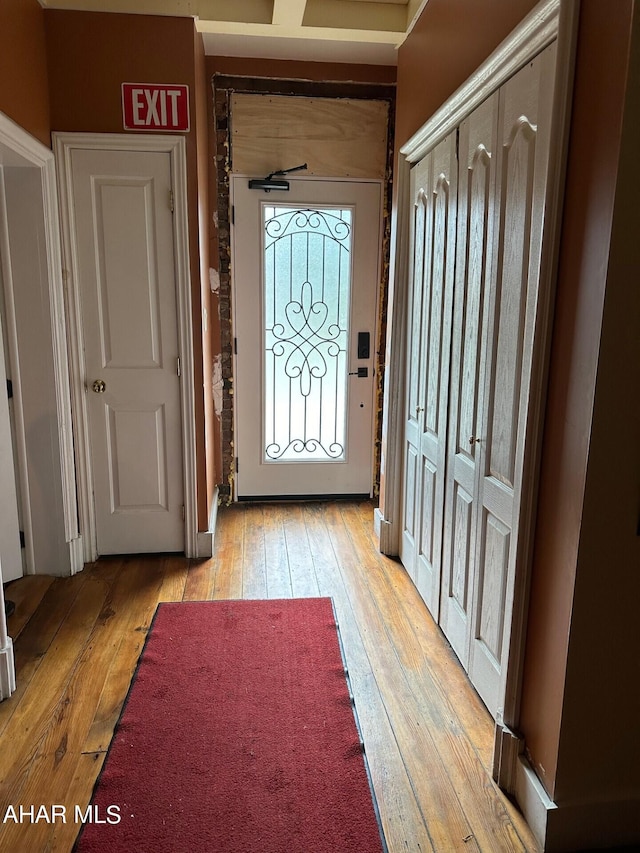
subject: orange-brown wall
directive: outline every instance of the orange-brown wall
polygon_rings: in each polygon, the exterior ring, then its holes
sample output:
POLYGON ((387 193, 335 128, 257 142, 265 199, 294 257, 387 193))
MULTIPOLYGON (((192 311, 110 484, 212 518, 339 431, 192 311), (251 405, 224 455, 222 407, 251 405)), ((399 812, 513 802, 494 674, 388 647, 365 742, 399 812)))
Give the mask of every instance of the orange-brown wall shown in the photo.
MULTIPOLYGON (((571 423, 553 422, 554 446, 574 442, 588 455, 571 612, 571 627, 562 710, 555 789, 556 803, 622 802, 637 831, 629 840, 639 842, 640 768, 640 692, 637 683, 640 624, 637 611, 640 594, 640 455, 636 452, 640 427, 640 294, 637 278, 640 262, 637 210, 640 176, 637 154, 640 144, 640 10, 635 0, 620 0, 612 17, 598 0, 583 0, 571 150, 577 159, 567 190, 567 227, 571 227, 572 246, 582 246, 580 266, 574 251, 563 268, 570 295, 580 289, 573 324, 574 351, 568 372, 560 368, 560 380, 588 396, 591 413, 578 403, 571 423), (575 428, 590 424, 588 443, 575 428), (595 388, 587 391, 596 368, 595 388), (602 328, 593 328, 599 316, 602 328)), ((548 584, 547 599, 557 588, 557 576, 567 569, 552 555, 559 552, 557 541, 538 581, 548 584)), ((559 485, 566 497, 570 481, 556 477, 546 508, 547 521, 559 485)), ((553 545, 556 533, 540 527, 538 539, 550 531, 553 545)))
MULTIPOLYGON (((597 0, 584 0, 581 10, 563 226, 539 500, 525 668, 521 724, 534 767, 551 795, 562 797, 564 792, 556 786, 561 729, 566 712, 565 679, 567 672, 568 640, 582 614, 574 599, 576 578, 587 569, 582 552, 585 533, 612 547, 606 528, 599 523, 589 532, 584 507, 588 458, 593 451, 592 419, 612 227, 627 69, 632 0, 618 0, 615 17, 597 0)), ((618 593, 618 578, 629 570, 620 564, 608 565, 605 552, 600 576, 618 593)), ((621 510, 619 490, 609 488, 600 493, 601 512, 621 510)), ((605 627, 597 618, 589 627, 592 637, 602 635, 602 648, 609 646, 605 627)), ((582 650, 573 646, 573 664, 592 667, 584 644, 582 650)), ((588 764, 601 746, 592 736, 584 754, 588 764)), ((584 700, 593 708, 604 698, 594 692, 584 700)), ((611 449, 621 441, 614 432, 608 437, 611 449)), ((591 717, 587 705, 580 712, 584 721, 591 717)), ((609 629, 617 630, 617 616, 609 629)), ((601 595, 602 605, 612 595, 601 595)), ((612 661, 607 670, 617 672, 612 661)), ((640 507, 631 505, 634 514, 640 507)), ((608 621, 608 612, 600 614, 608 621)))
POLYGON ((494 50, 536 4, 535 0, 429 0, 410 35, 399 50, 397 77, 396 140, 399 149, 494 50))
POLYGON ((197 144, 198 134, 204 132, 198 127, 203 110, 201 97, 205 89, 202 80, 203 57, 196 60, 196 39, 193 19, 185 18, 47 10, 45 14, 52 131, 123 132, 121 101, 121 82, 180 83, 189 85, 190 97, 191 131, 186 134, 190 253, 193 309, 198 500, 198 522, 200 531, 208 529, 209 496, 211 488, 207 481, 207 459, 205 435, 205 399, 203 365, 202 315, 199 246, 199 170, 197 144), (196 63, 201 70, 197 85, 196 63))
POLYGON ((50 148, 49 100, 44 20, 44 11, 36 0, 0 0, 0 111, 50 148))

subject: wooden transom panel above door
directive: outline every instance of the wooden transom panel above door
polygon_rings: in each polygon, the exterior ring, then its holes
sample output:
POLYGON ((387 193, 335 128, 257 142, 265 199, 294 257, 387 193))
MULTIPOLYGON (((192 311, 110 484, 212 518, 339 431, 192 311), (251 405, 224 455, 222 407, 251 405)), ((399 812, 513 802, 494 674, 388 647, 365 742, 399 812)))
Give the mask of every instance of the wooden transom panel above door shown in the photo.
POLYGON ((299 97, 279 95, 262 95, 235 93, 231 99, 232 135, 232 172, 263 177, 278 169, 286 169, 307 163, 304 175, 309 176, 384 179, 387 162, 387 142, 389 105, 386 101, 342 98, 299 97))

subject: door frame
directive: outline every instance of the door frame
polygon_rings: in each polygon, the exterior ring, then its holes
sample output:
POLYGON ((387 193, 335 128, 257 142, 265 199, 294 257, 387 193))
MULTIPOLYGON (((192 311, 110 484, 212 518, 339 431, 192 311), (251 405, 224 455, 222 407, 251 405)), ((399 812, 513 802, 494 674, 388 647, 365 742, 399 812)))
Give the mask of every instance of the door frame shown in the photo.
MULTIPOLYGON (((36 217, 41 218, 44 238, 43 268, 40 281, 33 284, 48 303, 51 330, 52 366, 57 415, 57 447, 49 461, 54 466, 50 470, 62 497, 61 518, 64 529, 64 561, 47 570, 62 575, 73 574, 82 568, 82 541, 78 527, 75 469, 71 420, 71 406, 68 365, 56 175, 53 152, 0 112, 0 165, 38 170, 40 188, 32 200, 36 217)), ((25 381, 21 364, 19 340, 28 339, 29 331, 20 321, 15 311, 15 285, 12 266, 7 203, 3 174, 0 181, 0 240, 3 268, 6 333, 11 368, 14 378, 14 406, 17 467, 25 541, 25 574, 33 574, 42 569, 35 555, 44 545, 35 539, 29 472, 27 434, 30 427, 24 411, 22 385, 25 381)))
POLYGON ((183 136, 74 133, 52 133, 58 175, 61 216, 62 245, 67 306, 73 433, 75 439, 80 529, 83 534, 85 562, 92 562, 98 557, 95 505, 92 497, 94 488, 90 452, 89 422, 85 388, 85 367, 77 250, 71 237, 73 232, 72 185, 72 151, 82 150, 163 153, 170 154, 174 211, 174 237, 178 344, 181 367, 180 398, 182 426, 182 455, 185 517, 184 522, 184 547, 186 557, 198 556, 196 476, 195 398, 191 282, 189 259, 186 154, 186 142, 183 136))
MULTIPOLYGON (((512 611, 505 616, 508 653, 502 681, 503 709, 496 721, 493 776, 503 789, 513 792, 522 771, 517 761, 524 745, 516 733, 519 721, 529 586, 545 398, 559 240, 574 61, 580 0, 542 0, 517 28, 400 150, 394 175, 398 186, 397 219, 392 234, 392 285, 388 326, 385 394, 383 408, 383 468, 385 476, 383 500, 373 519, 382 553, 398 556, 402 531, 405 356, 408 332, 407 318, 410 265, 410 168, 460 123, 462 119, 554 40, 558 43, 549 168, 541 266, 541 281, 523 474, 521 532, 518 545, 512 611)), ((540 800, 531 779, 525 785, 533 800, 540 800)))

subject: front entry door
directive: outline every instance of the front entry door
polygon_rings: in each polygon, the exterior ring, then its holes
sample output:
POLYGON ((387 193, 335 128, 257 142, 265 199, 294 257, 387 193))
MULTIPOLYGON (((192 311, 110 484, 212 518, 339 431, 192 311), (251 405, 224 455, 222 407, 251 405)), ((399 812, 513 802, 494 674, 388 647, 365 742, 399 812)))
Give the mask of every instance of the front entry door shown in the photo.
POLYGON ((380 246, 381 183, 291 179, 289 191, 249 190, 247 177, 233 179, 234 228, 233 235, 234 309, 236 348, 234 391, 235 400, 236 480, 238 498, 356 494, 371 495, 372 466, 375 342, 380 246))
POLYGON ((171 210, 171 155, 161 152, 73 149, 71 165, 72 193, 72 238, 77 258, 85 364, 85 378, 96 524, 98 554, 179 551, 184 549, 182 441, 180 401, 173 218, 171 210))

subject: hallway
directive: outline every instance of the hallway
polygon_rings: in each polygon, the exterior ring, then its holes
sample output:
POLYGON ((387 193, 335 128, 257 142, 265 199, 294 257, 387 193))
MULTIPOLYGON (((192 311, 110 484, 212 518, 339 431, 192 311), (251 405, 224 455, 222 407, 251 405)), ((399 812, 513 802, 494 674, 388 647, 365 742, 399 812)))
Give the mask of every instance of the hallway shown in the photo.
MULTIPOLYGON (((18 608, 8 623, 16 648, 17 692, 0 706, 0 733, 11 747, 0 754, 0 779, 4 815, 8 806, 65 804, 69 815, 76 804, 84 809, 99 771, 158 601, 242 598, 333 596, 369 765, 390 853, 537 851, 536 842, 520 815, 490 780, 494 725, 400 564, 379 554, 373 543, 371 503, 241 504, 220 510, 214 557, 204 562, 176 556, 104 558, 69 580, 31 575, 8 587, 18 608)), ((0 849, 34 853, 71 850, 78 827, 71 822, 16 824, 10 821, 0 827, 0 849)))

